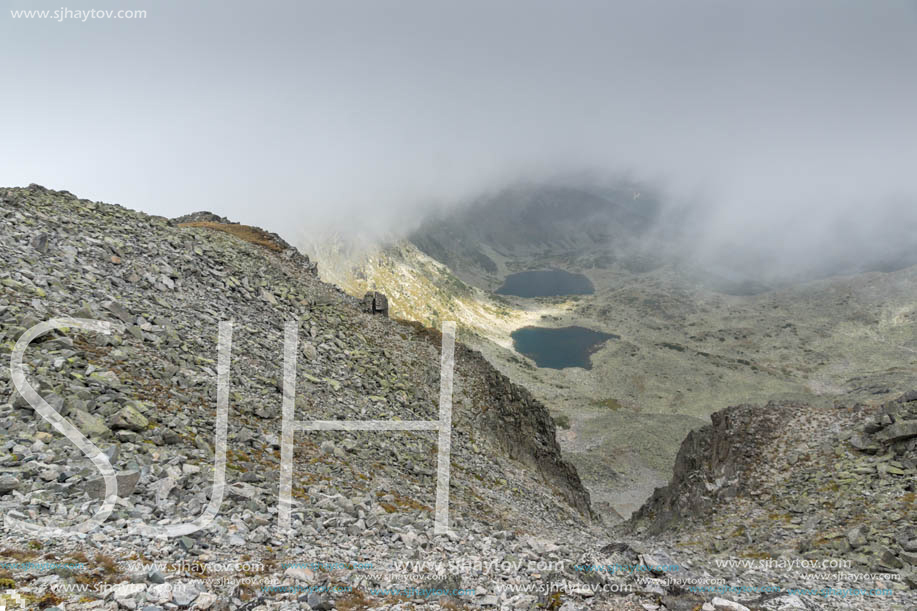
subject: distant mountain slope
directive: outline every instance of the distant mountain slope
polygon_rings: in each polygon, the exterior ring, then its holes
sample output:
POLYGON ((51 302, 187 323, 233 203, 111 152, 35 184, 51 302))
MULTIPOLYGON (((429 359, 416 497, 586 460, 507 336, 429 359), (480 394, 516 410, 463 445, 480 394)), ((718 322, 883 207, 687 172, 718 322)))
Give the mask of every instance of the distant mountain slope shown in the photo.
POLYGON ((583 255, 607 261, 623 254, 632 266, 648 254, 640 251, 640 240, 652 227, 659 207, 649 192, 639 194, 632 188, 589 190, 567 186, 526 185, 509 188, 481 198, 454 212, 432 216, 408 236, 409 241, 426 254, 444 264, 462 279, 487 288, 495 288, 506 269, 501 262, 541 257, 583 255))
POLYGON ((466 340, 477 347, 503 373, 532 391, 565 424, 559 434, 563 449, 577 466, 598 505, 628 515, 668 476, 684 432, 702 425, 712 413, 730 405, 784 399, 829 405, 841 395, 864 401, 884 400, 902 389, 917 386, 917 267, 852 274, 770 286, 677 258, 665 243, 666 232, 653 225, 660 212, 651 192, 622 187, 617 190, 528 185, 495 193, 445 215, 429 218, 404 241, 346 259, 328 248, 313 250, 322 277, 356 295, 371 288, 389 294, 396 315, 434 326, 446 315, 463 322, 466 340), (581 326, 620 336, 591 355, 592 369, 539 370, 529 358, 514 352, 510 333, 527 325, 555 327, 581 326), (493 294, 510 273, 551 268, 582 274, 595 286, 595 294, 528 299, 493 294))

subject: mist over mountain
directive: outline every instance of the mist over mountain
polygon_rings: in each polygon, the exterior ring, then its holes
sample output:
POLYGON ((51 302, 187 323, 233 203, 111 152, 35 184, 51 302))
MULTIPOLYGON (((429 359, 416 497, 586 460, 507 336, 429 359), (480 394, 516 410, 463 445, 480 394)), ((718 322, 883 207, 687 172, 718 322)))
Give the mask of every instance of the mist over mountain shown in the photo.
POLYGON ((846 215, 809 218, 814 212, 762 211, 755 225, 705 202, 676 202, 665 190, 624 176, 603 180, 580 175, 546 182, 522 182, 473 197, 463 204, 422 217, 403 237, 352 244, 344 234, 309 248, 322 278, 359 297, 369 290, 386 293, 393 316, 435 327, 443 320, 459 320, 462 340, 478 349, 507 376, 533 391, 565 428, 558 436, 598 506, 626 517, 670 474, 685 432, 707 423, 713 411, 731 405, 780 399, 828 405, 842 395, 870 402, 894 389, 915 384, 915 277, 917 260, 910 208, 880 210, 850 209, 846 215))
POLYGON ((332 224, 318 230, 312 227, 302 241, 307 250, 332 242, 356 260, 382 246, 407 238, 425 253, 452 268, 462 278, 473 283, 480 279, 471 270, 492 276, 498 271, 486 253, 489 248, 505 255, 557 255, 588 251, 597 257, 620 261, 634 271, 648 271, 666 264, 677 265, 699 279, 774 288, 826 277, 875 271, 892 272, 917 263, 917 199, 902 198, 847 206, 815 200, 811 205, 794 208, 766 207, 747 209, 706 200, 679 200, 674 193, 649 183, 618 176, 601 180, 592 175, 517 182, 489 190, 447 206, 432 206, 405 217, 399 229, 337 228, 332 224))
MULTIPOLYGON (((8 59, 0 72, 17 90, 0 101, 0 184, 44 184, 170 216, 204 208, 281 233, 292 244, 322 228, 360 239, 403 234, 432 210, 454 207, 523 182, 549 183, 569 175, 628 176, 663 193, 666 206, 690 209, 687 241, 701 258, 764 268, 763 275, 792 273, 801 258, 817 269, 856 262, 864 249, 878 260, 889 241, 893 251, 912 233, 917 205, 917 120, 917 81, 906 77, 917 49, 917 10, 911 0, 893 0, 877 5, 843 0, 735 4, 718 0, 686 4, 534 1, 520 4, 399 2, 395 5, 279 1, 262 10, 238 1, 196 5, 166 0, 143 20, 91 20, 81 23, 6 18, 0 26, 8 59)), ((11 9, 59 9, 50 0, 13 0, 11 9)))

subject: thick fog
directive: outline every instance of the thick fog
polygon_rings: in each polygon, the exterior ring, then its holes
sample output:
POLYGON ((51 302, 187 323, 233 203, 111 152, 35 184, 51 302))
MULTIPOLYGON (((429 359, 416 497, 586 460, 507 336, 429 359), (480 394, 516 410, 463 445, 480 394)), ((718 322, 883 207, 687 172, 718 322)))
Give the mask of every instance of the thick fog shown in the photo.
MULTIPOLYGON (((424 209, 453 205, 482 192, 521 180, 544 180, 581 171, 642 181, 660 191, 675 215, 691 210, 682 226, 698 256, 784 265, 800 257, 849 257, 859 249, 914 242, 917 220, 917 1, 629 1, 363 1, 203 2, 94 0, 87 8, 147 10, 145 19, 27 19, 1 13, 0 185, 36 183, 170 217, 202 208, 272 229, 294 240, 328 229, 378 235, 409 229, 424 209)), ((10 0, 9 10, 61 9, 46 0, 10 0)))

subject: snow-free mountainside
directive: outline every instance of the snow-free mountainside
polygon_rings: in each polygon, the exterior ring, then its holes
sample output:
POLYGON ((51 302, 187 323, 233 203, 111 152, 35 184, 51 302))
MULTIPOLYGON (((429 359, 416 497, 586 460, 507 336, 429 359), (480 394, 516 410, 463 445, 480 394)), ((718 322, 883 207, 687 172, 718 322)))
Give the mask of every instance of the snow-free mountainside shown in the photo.
MULTIPOLYGON (((315 263, 275 235, 204 212, 169 220, 35 186, 0 190, 0 355, 8 359, 22 334, 42 321, 66 316, 118 322, 124 327, 107 336, 65 327, 34 340, 23 360, 28 380, 50 406, 98 446, 118 473, 118 499, 113 513, 98 529, 73 537, 44 537, 21 532, 5 521, 0 532, 0 606, 34 609, 464 609, 609 609, 661 611, 768 609, 913 609, 917 603, 917 396, 906 383, 914 363, 899 362, 906 375, 888 377, 882 393, 867 396, 847 387, 832 395, 830 404, 790 401, 719 409, 704 426, 702 410, 670 416, 702 421, 680 427, 672 480, 623 523, 608 505, 593 503, 573 464, 564 458, 554 421, 543 400, 554 395, 543 390, 533 395, 462 343, 455 345, 449 534, 434 534, 437 434, 431 431, 295 432, 292 530, 278 528, 284 323, 298 323, 299 345, 295 407, 297 420, 436 420, 439 407, 441 336, 436 328, 366 312, 360 300, 319 279, 315 263), (214 492, 218 324, 233 321, 225 496, 212 525, 182 537, 153 539, 140 534, 141 524, 170 525, 199 517, 214 492)), ((8 363, 0 371, 0 513, 35 525, 62 526, 87 520, 101 505, 104 488, 97 469, 79 449, 44 420, 13 387, 8 363)), ((537 316, 508 303, 506 330, 537 316)), ((480 332, 458 315, 460 341, 480 332)), ((405 311, 400 295, 388 294, 393 314, 405 311)), ((577 309, 565 301, 544 306, 560 313, 577 309)), ((874 380, 883 379, 886 360, 875 360, 874 380)), ((913 311, 901 310, 899 325, 912 325, 913 311)))
POLYGON ((917 383, 917 243, 843 249, 837 243, 814 263, 801 259, 794 275, 770 261, 742 260, 750 245, 740 243, 716 260, 700 258, 692 222, 666 211, 647 187, 596 188, 535 184, 503 190, 441 215, 427 218, 403 240, 371 247, 303 238, 322 278, 356 295, 376 289, 389 295, 392 315, 434 326, 447 319, 460 321, 464 341, 481 351, 495 367, 547 405, 559 424, 562 451, 576 467, 597 508, 629 517, 671 474, 677 452, 687 432, 709 422, 710 414, 735 404, 786 400, 830 406, 836 401, 884 402, 917 383), (515 348, 513 332, 531 326, 553 329, 579 326, 616 337, 598 345, 589 358, 591 367, 548 368, 515 348), (556 296, 523 297, 498 293, 508 280, 536 270, 554 270, 585 279, 594 289, 577 294, 560 286, 556 296))

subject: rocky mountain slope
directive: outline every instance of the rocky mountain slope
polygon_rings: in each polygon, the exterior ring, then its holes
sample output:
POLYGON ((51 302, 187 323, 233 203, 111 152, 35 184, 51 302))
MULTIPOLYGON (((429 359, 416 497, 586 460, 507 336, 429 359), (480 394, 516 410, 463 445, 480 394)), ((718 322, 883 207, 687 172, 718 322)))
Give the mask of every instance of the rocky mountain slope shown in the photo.
MULTIPOLYGON (((67 315, 122 323, 125 329, 106 336, 65 328, 36 339, 25 356, 27 378, 51 407, 95 442, 118 473, 118 498, 111 516, 97 529, 69 538, 23 534, 6 521, 0 531, 0 604, 27 609, 417 609, 614 609, 656 611, 699 609, 911 609, 916 603, 913 579, 914 395, 887 406, 734 408, 685 441, 675 479, 633 521, 608 529, 594 512, 576 472, 561 456, 547 408, 469 349, 456 346, 449 535, 433 533, 436 441, 432 432, 297 432, 294 452, 292 532, 278 530, 283 325, 290 319, 300 323, 296 419, 436 419, 439 383, 440 337, 434 331, 362 312, 359 301, 316 279, 314 264, 273 235, 206 214, 171 221, 33 186, 0 190, 0 352, 7 358, 27 329, 44 320, 67 315), (177 538, 149 538, 140 529, 143 523, 165 525, 194 519, 214 496, 217 324, 233 320, 225 496, 211 527, 177 538), (798 559, 835 554, 899 576, 828 579, 778 567, 764 572, 714 562, 785 555, 798 559), (884 589, 880 595, 825 594, 816 588, 848 586, 884 589), (763 595, 740 588, 763 585, 811 590, 763 595), (690 591, 717 578, 734 589, 690 591), (734 532, 750 516, 746 535, 734 532)), ((13 388, 8 367, 0 369, 0 508, 4 517, 55 526, 83 521, 99 508, 105 488, 93 463, 40 417, 13 388)))
MULTIPOLYGON (((163 557, 220 560, 244 555, 278 563, 308 556, 343 556, 349 561, 380 554, 440 553, 484 532, 540 533, 549 522, 553 531, 578 530, 589 517, 589 499, 574 470, 561 459, 552 421, 541 404, 490 367, 478 354, 458 346, 456 357, 452 450, 452 510, 463 535, 431 541, 435 482, 435 437, 425 432, 298 433, 293 487, 295 540, 279 541, 273 533, 278 485, 283 323, 299 320, 301 349, 297 419, 437 419, 439 349, 436 333, 362 313, 357 302, 317 279, 309 261, 280 242, 277 250, 244 241, 229 232, 189 226, 35 187, 0 191, 3 266, 0 311, 4 355, 27 329, 44 320, 65 315, 124 323, 127 332, 106 336, 72 330, 45 336, 26 353, 28 377, 48 403, 102 447, 126 484, 115 512, 102 529, 78 541, 26 542, 7 530, 4 543, 31 556, 86 554, 91 568, 84 574, 12 577, 21 591, 42 590, 59 581, 79 581, 102 570, 105 580, 132 579, 122 566, 109 575, 96 558, 156 560, 163 557), (216 325, 234 320, 226 500, 214 530, 166 542, 148 541, 134 534, 140 521, 167 523, 198 515, 208 499, 214 461, 216 325)), ((73 444, 59 436, 12 388, 8 367, 0 375, 5 405, 2 412, 3 508, 8 517, 59 525, 78 521, 97 509, 98 472, 73 444)), ((249 598, 244 590, 220 595, 222 602, 249 598)))
POLYGON ((821 608, 848 589, 847 608, 893 608, 892 602, 853 591, 879 589, 900 593, 913 606, 917 579, 917 390, 880 405, 857 404, 820 408, 794 403, 771 403, 764 406, 738 405, 713 414, 712 424, 690 433, 680 447, 671 483, 659 489, 622 530, 636 536, 652 536, 658 542, 679 551, 677 558, 702 560, 726 586, 742 585, 730 591, 752 608, 776 597, 764 589, 776 583, 786 588, 834 591, 812 607, 788 606, 783 608, 821 608), (795 568, 778 564, 795 559, 795 568))

